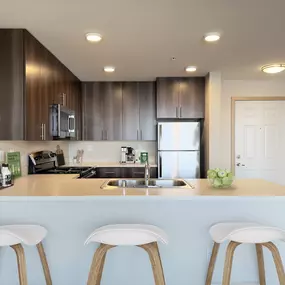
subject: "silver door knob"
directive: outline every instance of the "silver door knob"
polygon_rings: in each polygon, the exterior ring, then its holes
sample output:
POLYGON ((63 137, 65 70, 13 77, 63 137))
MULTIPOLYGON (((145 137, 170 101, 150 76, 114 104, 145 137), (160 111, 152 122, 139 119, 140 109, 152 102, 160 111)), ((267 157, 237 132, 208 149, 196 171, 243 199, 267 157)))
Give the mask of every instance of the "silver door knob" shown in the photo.
POLYGON ((238 163, 235 165, 239 167, 240 166, 245 166, 245 164, 238 163))

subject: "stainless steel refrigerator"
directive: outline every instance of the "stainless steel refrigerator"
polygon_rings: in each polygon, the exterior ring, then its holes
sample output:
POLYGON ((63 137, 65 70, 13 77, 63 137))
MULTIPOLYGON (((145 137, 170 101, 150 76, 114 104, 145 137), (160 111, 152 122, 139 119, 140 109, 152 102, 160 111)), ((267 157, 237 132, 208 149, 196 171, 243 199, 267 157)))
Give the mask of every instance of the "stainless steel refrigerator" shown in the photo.
POLYGON ((158 178, 200 178, 200 122, 158 122, 158 178))

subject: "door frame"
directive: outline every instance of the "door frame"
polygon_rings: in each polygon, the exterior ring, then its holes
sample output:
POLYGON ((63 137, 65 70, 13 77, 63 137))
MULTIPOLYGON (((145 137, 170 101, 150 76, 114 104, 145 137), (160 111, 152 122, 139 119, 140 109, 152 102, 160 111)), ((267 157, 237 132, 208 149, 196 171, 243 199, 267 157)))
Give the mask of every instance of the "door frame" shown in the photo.
POLYGON ((235 103, 238 101, 285 101, 285 96, 283 97, 231 97, 231 170, 234 175, 235 173, 235 103))

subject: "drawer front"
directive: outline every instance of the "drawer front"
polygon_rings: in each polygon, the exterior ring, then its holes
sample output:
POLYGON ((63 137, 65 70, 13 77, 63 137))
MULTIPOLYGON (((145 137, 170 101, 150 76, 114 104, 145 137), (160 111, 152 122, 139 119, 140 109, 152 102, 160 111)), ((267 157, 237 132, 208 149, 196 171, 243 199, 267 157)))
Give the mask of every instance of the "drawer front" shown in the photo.
POLYGON ((121 170, 120 168, 110 167, 100 167, 98 168, 97 169, 97 177, 100 178, 120 178, 121 176, 121 170))

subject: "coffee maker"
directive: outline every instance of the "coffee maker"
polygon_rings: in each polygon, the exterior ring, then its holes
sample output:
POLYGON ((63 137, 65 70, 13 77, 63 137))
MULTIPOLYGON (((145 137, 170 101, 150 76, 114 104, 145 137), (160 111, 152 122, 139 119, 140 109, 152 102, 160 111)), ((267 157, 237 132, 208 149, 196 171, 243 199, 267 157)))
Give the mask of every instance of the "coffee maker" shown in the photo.
POLYGON ((135 150, 131 147, 122 146, 121 149, 121 163, 135 163, 135 150))

